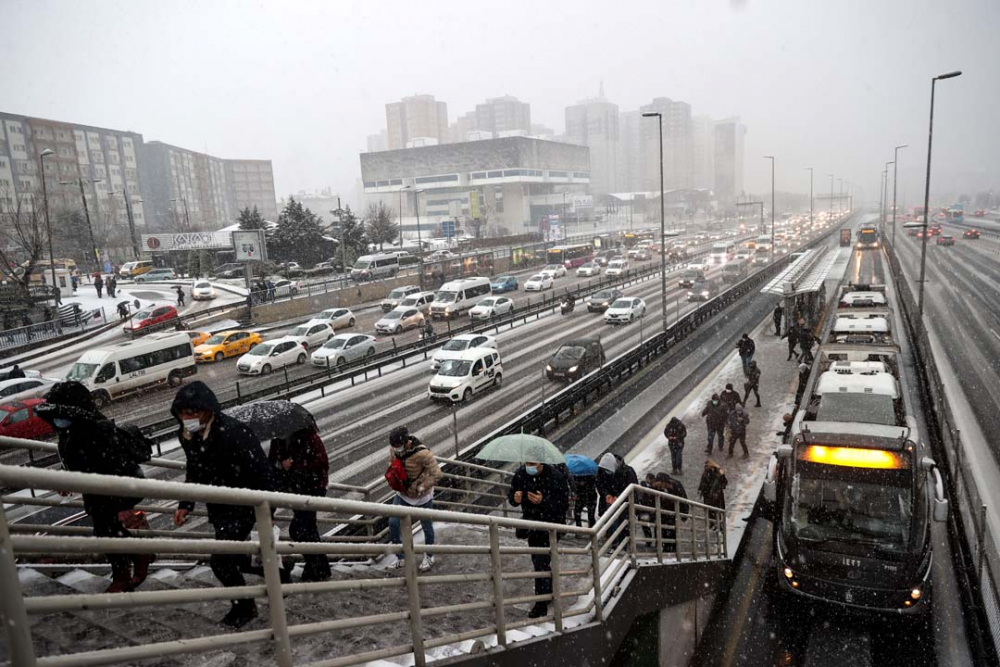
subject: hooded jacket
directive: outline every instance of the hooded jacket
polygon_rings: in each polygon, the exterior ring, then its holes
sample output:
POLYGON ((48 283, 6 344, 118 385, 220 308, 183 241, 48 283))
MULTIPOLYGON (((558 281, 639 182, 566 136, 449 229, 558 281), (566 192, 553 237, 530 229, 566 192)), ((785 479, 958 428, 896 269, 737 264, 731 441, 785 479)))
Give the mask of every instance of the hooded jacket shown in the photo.
POLYGON ((724 491, 728 482, 723 470, 719 466, 719 465, 710 459, 706 462, 706 466, 700 480, 698 490, 705 504, 724 509, 725 507, 725 500, 724 491))
MULTIPOLYGON (((171 414, 180 422, 179 412, 185 409, 213 411, 213 418, 202 431, 190 435, 181 426, 178 439, 187 457, 186 482, 191 483, 269 491, 274 489, 274 481, 269 462, 256 435, 241 422, 223 413, 218 399, 209 387, 202 382, 196 381, 184 386, 177 394, 171 407, 171 414)), ((220 519, 253 517, 253 507, 208 503, 209 520, 214 523, 220 519)), ((196 504, 191 501, 181 501, 178 508, 192 510, 196 504)))
POLYGON ((610 495, 616 498, 621 495, 630 484, 638 484, 638 479, 635 470, 625 462, 621 456, 609 452, 602 457, 601 464, 606 464, 614 461, 613 471, 609 466, 603 465, 599 466, 596 483, 600 503, 602 510, 608 507, 606 497, 610 495))
POLYGON ((739 404, 734 411, 729 414, 729 426, 734 436, 740 436, 745 434, 747 427, 750 422, 750 416, 739 404))
POLYGON ((672 417, 665 428, 664 435, 669 441, 678 441, 683 444, 687 434, 687 428, 680 419, 676 417, 672 417))
POLYGON ((759 384, 761 373, 759 366, 755 362, 751 362, 747 377, 746 386, 752 388, 759 388, 759 384))
POLYGON ((521 506, 524 520, 528 520, 564 524, 569 502, 569 489, 567 479, 561 471, 553 465, 545 464, 538 475, 529 475, 523 465, 515 472, 508 495, 508 500, 512 506, 521 506), (536 505, 527 499, 528 492, 540 492, 543 500, 536 505), (515 502, 514 496, 519 490, 524 494, 520 503, 515 502))

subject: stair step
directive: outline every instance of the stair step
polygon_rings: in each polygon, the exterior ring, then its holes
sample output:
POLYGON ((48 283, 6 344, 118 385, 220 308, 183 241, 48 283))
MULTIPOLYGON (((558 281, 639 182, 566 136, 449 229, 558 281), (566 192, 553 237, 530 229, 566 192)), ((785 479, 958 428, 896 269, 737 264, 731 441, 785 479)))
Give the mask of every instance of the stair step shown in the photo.
POLYGON ((56 580, 80 593, 102 593, 107 589, 111 582, 109 578, 96 575, 87 571, 80 569, 76 569, 57 578, 56 580))

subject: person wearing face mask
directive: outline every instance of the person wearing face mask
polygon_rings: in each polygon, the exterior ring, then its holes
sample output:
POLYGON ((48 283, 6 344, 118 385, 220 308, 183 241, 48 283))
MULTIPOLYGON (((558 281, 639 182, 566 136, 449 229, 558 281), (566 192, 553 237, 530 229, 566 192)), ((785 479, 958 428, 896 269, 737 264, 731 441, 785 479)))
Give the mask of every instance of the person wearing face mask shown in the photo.
MULTIPOLYGON (((424 509, 434 509, 433 503, 434 487, 443 476, 432 452, 424 446, 416 436, 410 434, 406 426, 398 426, 389 433, 390 447, 390 467, 395 459, 401 460, 406 471, 406 489, 397 493, 392 502, 396 505, 417 507, 424 509)), ((389 521, 390 541, 395 544, 402 544, 402 537, 399 518, 391 517, 389 521)), ((432 520, 422 520, 421 524, 424 536, 425 545, 430 546, 436 543, 432 520)), ((426 553, 419 567, 420 572, 426 572, 433 567, 435 559, 433 554, 426 553)), ((397 557, 390 565, 399 568, 404 566, 406 560, 397 557)))
MULTIPOLYGON (((180 389, 171 405, 171 413, 180 424, 179 441, 187 458, 186 483, 271 491, 275 484, 268 459, 257 437, 248 426, 222 412, 221 405, 212 390, 202 382, 196 380, 180 389)), ((207 503, 208 516, 217 540, 246 541, 255 526, 255 514, 252 506, 207 503)), ((212 554, 209 565, 217 578, 225 587, 245 586, 244 572, 257 573, 251 566, 250 556, 246 554, 212 554)), ((257 606, 253 599, 232 600, 232 609, 220 622, 237 630, 257 616, 257 606)), ((182 527, 196 504, 192 501, 181 501, 174 515, 174 524, 182 527)))
MULTIPOLYGON (((136 441, 143 437, 133 431, 119 428, 98 411, 90 392, 84 385, 74 381, 56 383, 46 395, 46 402, 36 407, 37 416, 51 424, 58 434, 58 454, 66 470, 140 479, 144 477, 140 464, 150 457, 141 455, 142 443, 136 441)), ((130 528, 148 529, 149 525, 143 514, 133 511, 142 498, 83 494, 84 507, 92 522, 94 537, 132 537, 126 525, 130 528)), ((107 558, 112 568, 112 582, 106 592, 113 593, 132 591, 145 580, 153 555, 108 554, 107 558)))
MULTIPOLYGON (((508 495, 508 500, 513 507, 522 506, 522 518, 529 521, 564 524, 569 503, 567 478, 556 466, 540 463, 541 452, 528 450, 527 457, 537 459, 526 462, 515 472, 508 495)), ((535 530, 518 528, 516 533, 519 538, 527 540, 527 546, 535 548, 550 548, 550 534, 548 530, 535 530)), ((535 572, 551 572, 550 553, 531 554, 532 565, 535 572)), ((552 595, 552 578, 547 576, 534 579, 534 595, 552 595)), ((529 618, 540 618, 548 615, 548 601, 537 601, 529 613, 529 618)))
POLYGON ((724 448, 725 429, 728 413, 726 407, 722 402, 718 394, 713 394, 710 400, 701 414, 706 419, 707 435, 707 444, 706 453, 711 455, 716 437, 718 437, 719 447, 720 452, 724 448))

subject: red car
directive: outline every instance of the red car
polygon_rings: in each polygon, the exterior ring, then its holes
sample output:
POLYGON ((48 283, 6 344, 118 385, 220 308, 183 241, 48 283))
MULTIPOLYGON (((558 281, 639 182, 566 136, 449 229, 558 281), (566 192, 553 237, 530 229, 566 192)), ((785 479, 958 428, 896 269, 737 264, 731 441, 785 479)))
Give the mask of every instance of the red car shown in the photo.
POLYGON ((986 210, 977 210, 973 213, 975 217, 984 217, 986 212, 984 211, 986 210))
POLYGON ((929 231, 931 236, 940 236, 942 233, 942 227, 939 225, 935 226, 932 226, 929 231))
POLYGON ((143 334, 175 325, 179 318, 178 312, 175 307, 169 306, 155 306, 136 312, 131 319, 131 323, 124 326, 123 331, 127 334, 143 334))
POLYGON ((978 230, 970 229, 964 232, 963 237, 970 239, 980 239, 980 233, 978 230))
POLYGON ((955 246, 955 237, 948 235, 939 236, 936 242, 939 246, 955 246))
POLYGON ((47 422, 35 415, 35 408, 46 401, 41 398, 32 398, 23 401, 0 405, 0 435, 10 437, 30 439, 43 439, 53 434, 53 427, 47 422))

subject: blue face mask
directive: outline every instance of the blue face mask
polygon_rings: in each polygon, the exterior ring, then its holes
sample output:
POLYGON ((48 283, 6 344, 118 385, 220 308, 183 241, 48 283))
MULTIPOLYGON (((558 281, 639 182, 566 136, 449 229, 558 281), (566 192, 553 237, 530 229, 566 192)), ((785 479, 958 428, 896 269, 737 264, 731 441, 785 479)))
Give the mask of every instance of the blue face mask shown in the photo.
POLYGON ((528 475, 534 476, 538 474, 539 470, 538 467, 534 466, 526 466, 525 469, 528 475))
POLYGON ((71 420, 63 418, 54 418, 53 421, 53 426, 57 429, 63 430, 67 429, 71 426, 72 422, 71 420))

